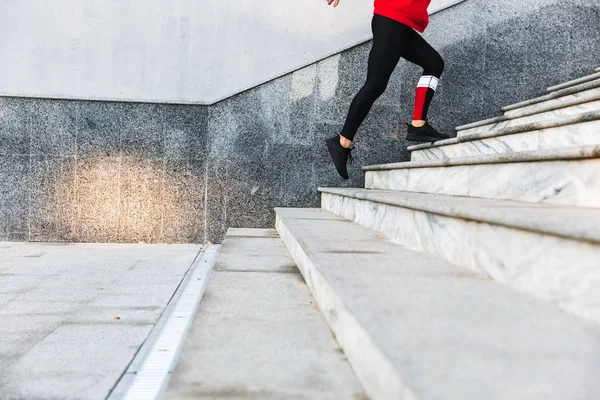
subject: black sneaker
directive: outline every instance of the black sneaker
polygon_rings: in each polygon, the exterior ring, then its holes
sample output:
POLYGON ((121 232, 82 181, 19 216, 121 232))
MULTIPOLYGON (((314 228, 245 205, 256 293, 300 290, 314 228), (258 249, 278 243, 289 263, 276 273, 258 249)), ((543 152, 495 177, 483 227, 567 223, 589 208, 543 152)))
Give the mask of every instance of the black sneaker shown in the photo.
POLYGON ((334 137, 326 140, 326 144, 335 166, 340 176, 345 180, 349 179, 347 168, 347 164, 348 162, 352 163, 353 160, 351 154, 352 148, 344 148, 340 143, 340 136, 338 135, 334 137))
POLYGON ((420 127, 415 127, 411 124, 407 124, 408 127, 406 141, 424 142, 433 142, 446 139, 449 139, 450 136, 438 132, 430 125, 426 122, 424 126, 420 127))

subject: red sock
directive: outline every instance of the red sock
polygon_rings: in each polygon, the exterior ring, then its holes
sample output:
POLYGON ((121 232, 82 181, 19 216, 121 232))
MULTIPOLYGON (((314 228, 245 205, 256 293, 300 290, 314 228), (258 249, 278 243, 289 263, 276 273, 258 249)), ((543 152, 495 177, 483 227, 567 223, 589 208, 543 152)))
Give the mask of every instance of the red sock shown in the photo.
POLYGON ((420 78, 416 91, 415 105, 413 117, 413 120, 426 120, 428 110, 438 85, 439 78, 431 75, 425 75, 420 78))

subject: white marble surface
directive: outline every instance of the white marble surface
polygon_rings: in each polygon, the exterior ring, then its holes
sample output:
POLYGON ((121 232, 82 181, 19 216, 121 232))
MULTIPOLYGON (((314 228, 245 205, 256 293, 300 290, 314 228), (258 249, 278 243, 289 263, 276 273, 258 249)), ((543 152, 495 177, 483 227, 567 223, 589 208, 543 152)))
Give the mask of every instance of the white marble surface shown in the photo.
MULTIPOLYGON (((457 157, 463 157, 494 154, 504 154, 525 151, 556 149, 567 147, 595 145, 600 145, 600 119, 598 120, 519 133, 489 137, 478 139, 477 136, 462 137, 466 141, 442 146, 432 146, 410 152, 412 161, 443 159, 457 157)), ((501 128, 502 124, 514 125, 509 122, 498 124, 497 128, 501 128)), ((600 100, 596 109, 600 111, 600 100)), ((537 122, 539 121, 524 121, 521 123, 537 122)), ((484 137, 487 133, 481 133, 484 137)))
MULTIPOLYGON (((396 367, 377 343, 367 328, 369 327, 357 319, 353 311, 345 304, 344 300, 330 283, 328 277, 324 274, 319 265, 315 265, 303 243, 301 235, 290 230, 289 222, 284 222, 281 217, 291 210, 281 209, 276 209, 277 213, 276 228, 312 293, 315 299, 364 388, 371 398, 388 398, 417 399, 413 389, 399 373, 396 367)), ((314 220, 326 220, 327 216, 322 216, 321 210, 315 209, 304 213, 302 217, 314 220)), ((331 215, 333 220, 338 219, 331 215)))
POLYGON ((561 98, 565 97, 569 95, 577 94, 588 90, 600 87, 600 80, 595 80, 597 81, 588 82, 564 89, 554 92, 548 94, 543 96, 502 107, 501 110, 505 112, 516 110, 535 105, 543 103, 549 100, 561 98))
POLYGON ((597 323, 600 322, 600 269, 597 264, 600 257, 600 246, 588 243, 496 225, 443 216, 421 211, 338 195, 322 193, 322 208, 381 233, 406 246, 429 253, 455 264, 466 267, 490 277, 495 280, 554 303, 560 308, 597 323))
POLYGON ((461 129, 457 128, 457 136, 461 137, 511 126, 515 126, 534 122, 545 121, 566 116, 575 115, 581 113, 600 110, 600 88, 596 88, 590 90, 566 96, 541 103, 510 111, 504 113, 502 117, 505 121, 495 122, 465 129, 461 129))
POLYGON ((600 383, 589 369, 597 366, 600 332, 599 326, 559 310, 551 304, 534 298, 461 267, 457 267, 436 257, 395 244, 385 236, 320 209, 277 209, 277 228, 290 253, 304 275, 318 304, 372 399, 423 399, 500 400, 521 398, 525 392, 528 400, 585 399, 586 393, 600 392, 600 383))
POLYGON ((395 170, 366 171, 365 186, 369 189, 383 189, 468 196, 495 199, 503 199, 537 203, 543 203, 584 207, 600 208, 600 159, 591 159, 490 164, 482 164, 399 169, 395 170))
POLYGON ((579 84, 591 81, 600 79, 600 73, 596 72, 593 74, 591 74, 565 83, 550 87, 546 91, 551 92, 559 90, 568 88, 579 84))

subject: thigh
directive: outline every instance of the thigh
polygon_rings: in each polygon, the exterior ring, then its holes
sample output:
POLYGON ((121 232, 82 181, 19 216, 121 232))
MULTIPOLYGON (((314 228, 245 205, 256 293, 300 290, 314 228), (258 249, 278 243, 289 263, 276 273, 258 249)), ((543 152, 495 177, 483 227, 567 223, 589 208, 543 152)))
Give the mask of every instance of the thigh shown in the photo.
POLYGON ((436 50, 420 35, 415 31, 411 29, 407 36, 402 57, 411 62, 418 65, 427 70, 436 68, 442 58, 436 50))
POLYGON ((374 15, 372 24, 373 36, 373 45, 369 56, 368 69, 368 80, 373 80, 387 82, 397 65, 405 49, 406 39, 406 33, 401 24, 387 18, 378 15, 374 15))

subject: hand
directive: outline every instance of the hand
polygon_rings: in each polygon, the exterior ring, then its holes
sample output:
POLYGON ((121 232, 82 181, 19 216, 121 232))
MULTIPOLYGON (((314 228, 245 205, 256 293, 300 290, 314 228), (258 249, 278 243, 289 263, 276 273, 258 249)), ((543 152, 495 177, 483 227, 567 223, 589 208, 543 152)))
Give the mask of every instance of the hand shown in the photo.
POLYGON ((328 5, 332 5, 333 3, 334 8, 337 7, 340 1, 341 0, 326 0, 328 3, 328 5))

